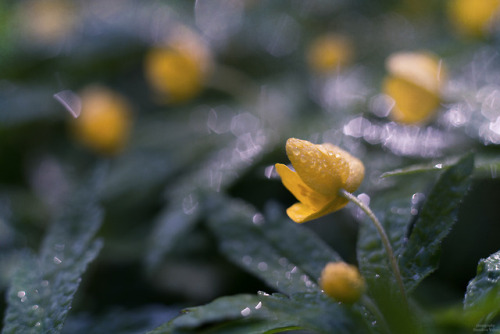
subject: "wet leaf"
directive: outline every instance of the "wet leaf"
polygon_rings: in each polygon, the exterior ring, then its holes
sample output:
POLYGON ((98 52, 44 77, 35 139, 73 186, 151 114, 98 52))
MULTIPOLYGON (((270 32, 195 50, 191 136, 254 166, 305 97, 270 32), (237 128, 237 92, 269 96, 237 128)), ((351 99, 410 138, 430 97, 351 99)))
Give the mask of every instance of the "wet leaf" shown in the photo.
POLYGON ((322 295, 299 294, 291 298, 280 295, 271 295, 260 293, 256 295, 238 295, 220 298, 206 305, 187 309, 178 317, 150 332, 147 334, 190 333, 275 333, 292 330, 303 329, 312 330, 316 333, 361 333, 360 329, 356 329, 348 317, 350 312, 322 295))
POLYGON ((285 294, 292 295, 299 292, 317 292, 321 291, 316 283, 322 270, 327 262, 340 260, 339 255, 332 250, 312 232, 305 227, 297 224, 277 213, 276 208, 270 207, 266 218, 244 203, 221 197, 215 198, 209 216, 209 225, 219 240, 221 252, 234 262, 262 279, 270 286, 285 294))
POLYGON ((437 161, 425 163, 417 164, 409 166, 403 168, 399 168, 391 171, 384 172, 381 176, 383 178, 395 176, 408 175, 426 172, 431 171, 439 171, 448 168, 456 162, 456 159, 449 159, 445 161, 437 161))
POLYGON ((457 219, 459 206, 466 194, 471 183, 471 177, 474 167, 474 159, 472 155, 467 155, 458 161, 457 164, 451 167, 445 172, 441 176, 430 193, 415 224, 400 260, 400 267, 406 289, 410 292, 427 276, 435 270, 438 266, 442 240, 447 236, 457 219))
POLYGON ((487 258, 480 261, 477 268, 477 276, 469 282, 464 300, 464 307, 466 311, 473 312, 479 315, 484 320, 493 319, 494 316, 499 313, 498 305, 500 304, 500 251, 493 254, 487 258))
POLYGON ((8 305, 5 317, 5 325, 2 334, 19 333, 60 333, 81 280, 82 275, 91 261, 96 257, 102 247, 102 241, 93 239, 102 222, 102 211, 95 202, 95 187, 90 188, 74 194, 69 198, 61 215, 55 220, 43 242, 39 256, 26 252, 17 270, 13 275, 7 298, 8 305))

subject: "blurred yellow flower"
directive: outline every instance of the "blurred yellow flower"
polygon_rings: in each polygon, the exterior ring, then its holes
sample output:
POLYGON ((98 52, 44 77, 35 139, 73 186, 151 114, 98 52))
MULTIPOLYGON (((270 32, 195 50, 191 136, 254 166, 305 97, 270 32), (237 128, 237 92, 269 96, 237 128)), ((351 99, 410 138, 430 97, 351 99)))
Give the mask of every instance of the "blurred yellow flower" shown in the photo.
POLYGON ((474 37, 481 37, 485 35, 499 16, 500 4, 500 0, 451 0, 448 4, 448 15, 451 22, 457 30, 465 36, 474 37))
POLYGON ((334 145, 327 143, 318 145, 304 140, 289 138, 286 144, 286 151, 295 171, 283 164, 275 164, 276 169, 281 178, 284 185, 299 201, 287 209, 287 214, 293 221, 300 223, 312 220, 340 209, 346 205, 348 200, 343 197, 339 196, 339 190, 344 189, 351 193, 358 188, 364 177, 364 166, 360 160, 334 145))
POLYGON ((131 126, 131 109, 127 101, 121 96, 105 87, 97 86, 91 86, 82 91, 80 95, 82 106, 81 115, 72 122, 72 131, 76 139, 84 145, 102 154, 114 154, 120 152, 124 147, 128 138, 131 126))
POLYGON ((201 38, 185 27, 177 27, 167 39, 165 43, 157 47, 152 48, 147 54, 145 58, 145 76, 150 85, 163 100, 168 103, 177 103, 186 101, 196 96, 203 88, 204 82, 210 71, 211 67, 211 56, 210 51, 201 39, 201 38))
POLYGON ((394 121, 406 124, 415 124, 422 123, 429 120, 435 113, 441 101, 441 90, 443 82, 446 76, 444 67, 440 59, 428 52, 402 52, 391 55, 386 62, 386 66, 389 73, 383 83, 383 92, 394 100, 394 104, 390 116, 394 121))
POLYGON ((335 34, 327 34, 314 39, 309 48, 307 54, 307 60, 310 68, 318 73, 326 73, 334 71, 349 64, 353 57, 353 48, 351 43, 347 37, 335 34))
POLYGON ((327 295, 337 301, 349 304, 356 302, 365 291, 365 282, 363 278, 356 267, 343 262, 330 262, 325 267, 322 272, 320 280, 320 286, 327 295))

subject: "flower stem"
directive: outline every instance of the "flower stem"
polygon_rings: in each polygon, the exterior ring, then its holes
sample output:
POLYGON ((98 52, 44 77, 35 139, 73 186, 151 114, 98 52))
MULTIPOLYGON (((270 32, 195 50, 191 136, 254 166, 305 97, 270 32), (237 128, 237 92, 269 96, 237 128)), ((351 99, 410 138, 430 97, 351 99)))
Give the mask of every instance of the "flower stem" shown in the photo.
POLYGON ((373 222, 380 236, 388 257, 400 291, 403 301, 407 306, 407 298, 398 264, 393 251, 388 237, 382 225, 370 208, 352 194, 341 188, 338 193, 345 198, 357 205, 373 222))

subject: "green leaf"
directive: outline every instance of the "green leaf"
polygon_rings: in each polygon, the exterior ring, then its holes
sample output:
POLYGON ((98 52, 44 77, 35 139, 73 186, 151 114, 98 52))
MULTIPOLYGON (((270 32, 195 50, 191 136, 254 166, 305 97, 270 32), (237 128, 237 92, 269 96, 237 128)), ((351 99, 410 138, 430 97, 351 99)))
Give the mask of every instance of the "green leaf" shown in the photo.
POLYGON ((500 311, 499 304, 500 306, 500 251, 499 251, 480 261, 477 268, 477 276, 469 282, 464 300, 464 309, 469 312, 474 312, 480 320, 486 321, 496 316, 500 311))
POLYGON ((415 224, 399 262, 405 286, 408 291, 412 291, 421 281, 438 267, 441 245, 442 240, 447 236, 457 219, 459 205, 463 200, 471 184, 471 177, 474 167, 474 160, 473 155, 467 155, 458 161, 457 164, 451 167, 441 175, 428 197, 415 224))
POLYGON ((220 196, 212 197, 212 205, 208 219, 209 225, 220 241, 220 251, 234 262, 262 279, 270 286, 285 294, 290 295, 300 292, 314 292, 318 293, 320 289, 316 283, 326 263, 340 260, 340 256, 330 248, 310 230, 303 226, 297 224, 277 213, 278 208, 271 206, 268 210, 267 218, 260 214, 244 203, 220 196))
POLYGON ((385 172, 380 176, 382 178, 415 174, 419 173, 423 173, 431 171, 440 171, 448 168, 456 162, 456 159, 449 159, 443 162, 441 161, 437 161, 412 165, 403 168, 399 168, 391 171, 385 172))
POLYGON ((190 333, 215 333, 219 334, 228 333, 277 333, 283 331, 297 329, 308 329, 320 333, 357 333, 361 330, 354 327, 354 323, 349 317, 351 312, 332 302, 325 295, 299 294, 292 298, 279 295, 269 295, 262 292, 257 295, 238 295, 220 298, 206 305, 187 309, 178 317, 150 332, 147 334, 190 333))
POLYGON ((60 333, 70 308, 73 298, 81 281, 81 277, 89 263, 95 258, 102 247, 102 241, 93 239, 102 222, 102 212, 95 202, 96 197, 94 186, 75 194, 68 200, 62 213, 53 223, 43 242, 39 257, 27 252, 23 257, 18 269, 13 275, 7 298, 8 305, 4 321, 3 334, 20 333, 60 333))

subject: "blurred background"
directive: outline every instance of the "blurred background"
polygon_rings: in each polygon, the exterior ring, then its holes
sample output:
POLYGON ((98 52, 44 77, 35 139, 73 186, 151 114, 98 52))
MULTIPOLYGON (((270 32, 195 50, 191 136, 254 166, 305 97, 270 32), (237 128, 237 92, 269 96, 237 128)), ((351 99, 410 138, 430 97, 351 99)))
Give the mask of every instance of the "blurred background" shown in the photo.
MULTIPOLYGON (((497 173, 500 134, 500 32, 498 22, 499 0, 348 1, 338 0, 211 0, 132 1, 128 0, 5 0, 0 3, 0 291, 4 294, 23 250, 37 250, 50 222, 56 217, 64 201, 97 168, 106 172, 97 194, 106 214, 99 236, 104 239, 104 248, 85 274, 64 331, 70 333, 133 333, 151 329, 176 315, 182 308, 202 304, 224 295, 271 289, 225 259, 206 224, 205 201, 214 192, 245 201, 263 213, 271 202, 284 210, 295 201, 278 179, 273 163, 289 163, 285 153, 286 138, 295 137, 318 143, 329 142, 341 147, 364 161, 367 175, 358 193, 366 199, 383 199, 386 210, 392 198, 403 198, 416 216, 436 173, 381 178, 382 173, 419 163, 437 169, 470 150, 478 154, 474 186, 460 210, 460 219, 444 245, 441 268, 415 293, 422 303, 433 308, 461 302, 468 281, 474 276, 478 260, 498 250, 500 186, 497 173)), ((356 263, 357 211, 350 207, 308 224, 348 262, 356 263)), ((0 308, 2 314, 6 306, 2 298, 0 308)), ((254 223, 264 218, 257 213, 254 223)))

